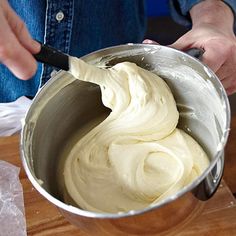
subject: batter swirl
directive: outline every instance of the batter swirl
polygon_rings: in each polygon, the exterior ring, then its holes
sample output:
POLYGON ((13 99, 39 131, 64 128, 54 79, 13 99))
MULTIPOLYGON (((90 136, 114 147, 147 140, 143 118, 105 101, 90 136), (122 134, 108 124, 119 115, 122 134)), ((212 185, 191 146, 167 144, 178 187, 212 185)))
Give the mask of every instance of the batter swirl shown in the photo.
POLYGON ((127 62, 120 63, 109 69, 100 69, 87 64, 77 58, 72 58, 70 66, 72 75, 81 80, 96 83, 101 87, 103 104, 111 109, 111 113, 105 120, 79 140, 71 151, 65 163, 64 172, 65 185, 69 194, 82 209, 98 212, 106 212, 111 213, 124 212, 143 208, 175 193, 191 182, 203 172, 209 164, 207 156, 198 143, 182 130, 176 128, 179 116, 174 98, 167 84, 158 76, 137 66, 136 64, 127 62))

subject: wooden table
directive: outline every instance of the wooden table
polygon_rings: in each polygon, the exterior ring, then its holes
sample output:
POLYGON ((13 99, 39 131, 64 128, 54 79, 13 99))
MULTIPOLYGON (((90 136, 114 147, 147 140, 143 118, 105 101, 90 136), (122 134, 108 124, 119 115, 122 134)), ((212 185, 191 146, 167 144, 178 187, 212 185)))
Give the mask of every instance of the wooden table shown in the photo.
MULTIPOLYGON (((56 208, 39 194, 30 183, 21 165, 21 162, 19 156, 19 136, 11 136, 13 137, 0 138, 0 160, 4 160, 13 164, 21 168, 20 177, 24 192, 25 207, 28 235, 46 236, 51 235, 65 236, 69 235, 78 236, 83 236, 87 235, 74 226, 67 222, 60 214, 56 208)), ((215 196, 205 204, 203 211, 180 232, 175 234, 177 236, 193 236, 197 235, 204 236, 232 236, 236 235, 236 201, 226 183, 223 180, 215 196)), ((235 154, 236 150, 235 144, 236 130, 236 116, 234 116, 232 122, 233 129, 226 149, 226 168, 225 173, 228 174, 224 177, 229 181, 231 189, 234 189, 236 185, 236 158, 235 154)))

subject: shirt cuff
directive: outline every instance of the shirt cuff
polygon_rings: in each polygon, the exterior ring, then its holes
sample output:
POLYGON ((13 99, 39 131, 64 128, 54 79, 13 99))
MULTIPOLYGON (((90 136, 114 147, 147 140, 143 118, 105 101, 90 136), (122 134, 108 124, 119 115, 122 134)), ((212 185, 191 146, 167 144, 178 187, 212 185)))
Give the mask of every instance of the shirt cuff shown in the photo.
MULTIPOLYGON (((204 0, 170 0, 169 2, 171 14, 172 18, 178 23, 185 26, 190 27, 192 23, 191 24, 191 20, 189 12, 191 8, 195 5, 199 3, 204 0)), ((236 1, 234 0, 223 0, 223 2, 229 6, 232 10, 234 14, 235 19, 236 17, 236 1)))

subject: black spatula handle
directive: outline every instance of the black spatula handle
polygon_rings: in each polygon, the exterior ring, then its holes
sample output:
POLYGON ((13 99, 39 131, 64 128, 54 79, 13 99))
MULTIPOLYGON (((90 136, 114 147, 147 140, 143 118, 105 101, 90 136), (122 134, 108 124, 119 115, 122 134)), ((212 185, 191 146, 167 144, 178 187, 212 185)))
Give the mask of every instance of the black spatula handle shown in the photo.
POLYGON ((68 55, 61 52, 54 48, 44 44, 39 43, 41 44, 41 49, 39 53, 35 54, 34 55, 35 59, 40 62, 56 67, 63 70, 68 71, 69 69, 69 57, 68 55))
POLYGON ((194 57, 200 60, 201 60, 204 53, 205 52, 204 49, 198 48, 192 48, 190 49, 186 50, 188 51, 183 51, 189 55, 194 57))

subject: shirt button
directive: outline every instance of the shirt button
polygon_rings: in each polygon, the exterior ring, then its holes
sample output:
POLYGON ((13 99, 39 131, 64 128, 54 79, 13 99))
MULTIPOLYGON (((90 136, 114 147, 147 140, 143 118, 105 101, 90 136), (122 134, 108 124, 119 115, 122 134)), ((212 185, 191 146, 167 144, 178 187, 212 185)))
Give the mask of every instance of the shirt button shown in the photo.
POLYGON ((52 77, 53 77, 57 74, 57 70, 53 70, 50 75, 52 77))
POLYGON ((61 11, 59 11, 56 15, 56 19, 59 23, 62 19, 63 21, 64 15, 65 14, 61 11))

